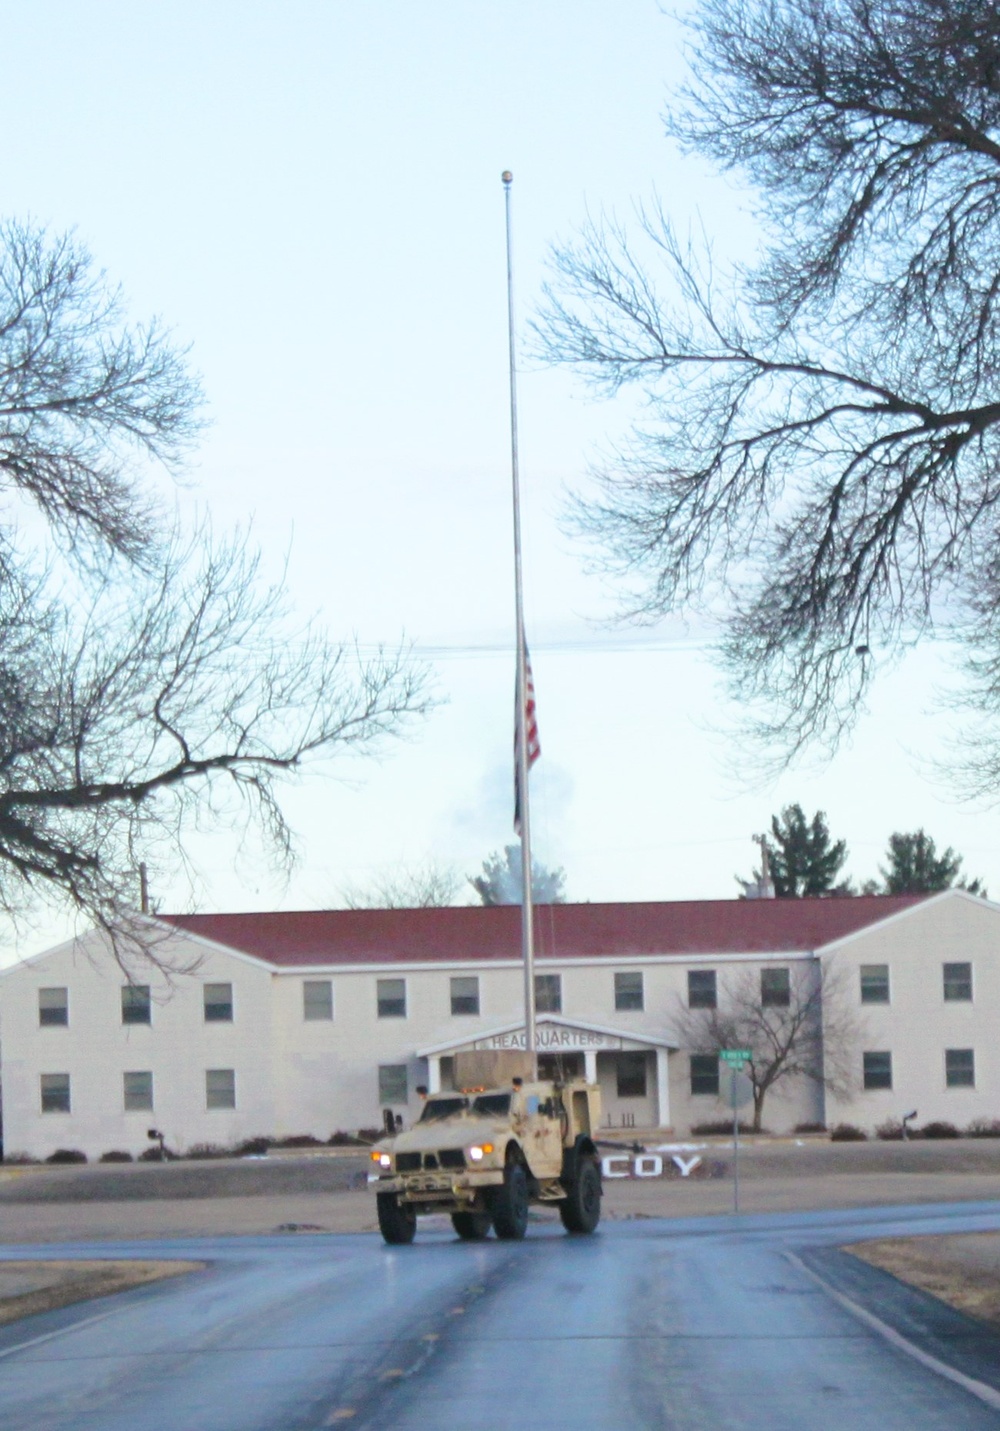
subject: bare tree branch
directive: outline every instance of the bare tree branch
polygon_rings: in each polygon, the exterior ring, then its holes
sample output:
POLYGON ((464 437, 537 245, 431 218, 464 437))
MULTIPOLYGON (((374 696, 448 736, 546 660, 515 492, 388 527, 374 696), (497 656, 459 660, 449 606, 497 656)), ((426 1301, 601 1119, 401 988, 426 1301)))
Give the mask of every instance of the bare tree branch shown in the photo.
POLYGON ((310 626, 296 631, 289 623, 283 590, 260 584, 257 557, 239 537, 217 547, 198 537, 170 548, 155 572, 131 574, 105 584, 84 610, 53 597, 42 578, 33 585, 0 582, 0 908, 16 917, 40 893, 64 897, 89 917, 110 925, 134 904, 135 850, 176 844, 189 823, 257 823, 284 860, 291 859, 292 838, 277 797, 279 782, 340 752, 373 750, 429 705, 424 678, 401 649, 364 660, 310 626))
POLYGON ((293 857, 292 835, 278 799, 281 784, 341 753, 376 750, 430 704, 424 677, 403 647, 368 658, 328 639, 318 625, 294 626, 282 586, 263 584, 257 558, 241 535, 216 544, 206 528, 184 541, 167 529, 145 479, 156 462, 175 470, 201 429, 199 383, 159 322, 127 324, 121 296, 72 237, 53 238, 31 224, 0 223, 0 490, 8 500, 0 529, 0 910, 18 920, 44 901, 67 905, 106 932, 127 973, 141 957, 159 961, 157 928, 134 915, 138 861, 181 859, 187 829, 254 829, 286 864, 293 857), (25 554, 17 518, 31 507, 43 517, 42 558, 25 554))
POLYGON ((464 880, 454 867, 433 861, 417 867, 397 867, 379 874, 368 887, 346 886, 342 889, 343 906, 349 909, 381 908, 386 909, 448 907, 453 906, 464 880))
POLYGON ((811 741, 832 749, 863 706, 875 666, 856 654, 862 646, 892 657, 943 620, 964 627, 996 545, 1000 491, 1000 236, 1000 15, 976 0, 704 0, 696 11, 694 78, 669 127, 680 142, 745 175, 756 188, 767 246, 760 261, 718 273, 710 254, 682 244, 659 207, 644 210, 634 233, 612 219, 592 224, 556 254, 537 340, 545 358, 569 364, 605 395, 635 384, 647 398, 649 418, 596 474, 596 492, 578 502, 573 519, 609 569, 630 583, 629 615, 649 619, 691 602, 729 613, 720 653, 757 733, 785 759, 811 741))
POLYGON ((200 430, 200 387, 187 368, 186 355, 172 346, 169 335, 158 321, 131 327, 124 322, 122 296, 95 267, 89 253, 71 237, 50 238, 44 230, 11 221, 0 224, 0 486, 29 500, 41 511, 61 540, 79 551, 81 545, 108 547, 136 561, 146 557, 157 531, 154 502, 140 489, 143 466, 151 458, 173 467, 186 454, 200 430))

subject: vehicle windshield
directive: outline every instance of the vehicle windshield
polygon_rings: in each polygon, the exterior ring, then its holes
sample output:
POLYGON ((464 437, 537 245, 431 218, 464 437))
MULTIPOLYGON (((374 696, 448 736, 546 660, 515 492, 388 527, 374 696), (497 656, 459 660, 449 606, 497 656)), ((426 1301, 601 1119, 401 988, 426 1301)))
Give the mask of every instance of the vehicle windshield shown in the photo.
POLYGON ((425 1104, 419 1122, 439 1121, 466 1111, 468 1107, 468 1102, 467 1098, 460 1096, 429 1099, 425 1104))
POLYGON ((511 1104, 511 1093, 489 1093, 476 1096, 471 1107, 473 1116, 502 1117, 509 1115, 511 1104))

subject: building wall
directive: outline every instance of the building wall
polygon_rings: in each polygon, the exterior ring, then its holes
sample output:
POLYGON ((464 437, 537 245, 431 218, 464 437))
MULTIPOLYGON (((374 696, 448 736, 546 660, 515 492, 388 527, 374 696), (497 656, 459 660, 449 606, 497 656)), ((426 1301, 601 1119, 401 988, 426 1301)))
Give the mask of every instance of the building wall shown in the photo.
MULTIPOLYGON (((151 970, 152 1025, 122 1025, 120 995, 123 978, 96 934, 8 970, 0 979, 0 1048, 6 1152, 45 1156, 59 1147, 77 1147, 93 1158, 112 1149, 142 1152, 155 1125, 180 1150, 197 1143, 232 1144, 250 1136, 308 1133, 318 1137, 381 1124, 378 1065, 406 1065, 408 1098, 395 1109, 410 1121, 420 1109, 415 1087, 428 1081, 428 1064, 416 1052, 466 1043, 521 1020, 522 978, 519 964, 418 967, 384 967, 279 970, 184 935, 171 936, 157 953, 197 969, 170 979, 151 970), (233 1024, 205 1023, 202 993, 205 982, 231 982, 236 1006, 233 1024), (39 1080, 42 1073, 69 1073, 73 1105, 70 1114, 40 1112, 39 1080), (153 1072, 153 1111, 124 1112, 121 1079, 125 1071, 153 1072), (205 1070, 232 1068, 236 1076, 236 1109, 206 1108, 205 1070), (39 1027, 38 988, 69 988, 69 1027, 39 1027), (406 978, 406 1018, 378 1018, 376 996, 378 977, 406 978), (457 973, 479 977, 480 1014, 452 1015, 449 979, 457 973), (333 1019, 304 1018, 303 982, 329 978, 333 991, 333 1019)), ((857 1075, 852 1093, 824 1098, 818 1085, 798 1078, 769 1092, 763 1123, 774 1132, 791 1131, 798 1123, 850 1121, 867 1128, 917 1108, 920 1123, 941 1118, 965 1127, 971 1119, 1000 1117, 1000 1061, 995 1010, 1000 1006, 1000 907, 952 891, 824 952, 824 963, 843 971, 848 1003, 861 1025, 849 1058, 857 1075), (893 1088, 884 1092, 859 1088, 863 1051, 892 1051, 893 1088), (890 1004, 860 1005, 860 967, 884 963, 890 968, 890 1004), (975 1088, 947 1088, 944 1074, 945 1049, 975 1050, 975 1088), (942 964, 971 962, 974 998, 966 1004, 943 999, 942 964)), ((690 1056, 680 1035, 690 969, 716 969, 720 994, 742 974, 758 980, 762 966, 819 970, 819 961, 809 954, 771 958, 700 957, 608 961, 540 960, 537 972, 562 975, 562 1019, 674 1046, 669 1056, 670 1124, 676 1133, 731 1116, 724 1074, 717 1095, 691 1093, 690 1056), (643 971, 644 1009, 615 1009, 615 972, 643 971)), ((649 1127, 657 1118, 655 1048, 646 1055, 646 1097, 618 1097, 615 1055, 599 1052, 596 1067, 608 1123, 649 1127)))
MULTIPOLYGON (((281 1133, 310 1132, 325 1139, 334 1130, 381 1125, 381 1106, 378 1096, 378 1065, 406 1063, 409 1095, 408 1105, 393 1105, 408 1120, 420 1111, 415 1087, 428 1082, 428 1066, 415 1052, 457 1041, 469 1042, 522 1017, 523 979, 519 965, 462 967, 392 968, 359 971, 283 970, 275 976, 275 1032, 278 1076, 277 1130, 281 1133), (406 978, 407 1018, 378 1018, 375 987, 379 976, 406 978), (307 1021, 303 1014, 303 982, 329 978, 333 987, 333 1020, 307 1021), (450 978, 459 974, 479 977, 480 1015, 450 1014, 450 978)), ((616 1029, 623 1037, 669 1039, 687 995, 687 968, 717 968, 720 992, 739 969, 758 979, 761 965, 785 967, 803 960, 760 960, 640 961, 584 965, 568 960, 539 960, 537 972, 561 974, 562 1019, 616 1029), (641 970, 644 978, 644 1010, 616 1010, 614 973, 641 970)), ((607 1126, 652 1127, 656 1122, 656 1055, 649 1051, 646 1098, 619 1098, 613 1054, 599 1052, 597 1066, 607 1126)), ((686 1132, 691 1123, 725 1117, 729 1106, 725 1087, 718 1098, 691 1097, 688 1054, 678 1051, 670 1055, 671 1127, 686 1132)), ((766 1123, 778 1132, 822 1117, 820 1089, 799 1079, 769 1095, 766 1123)))
MULTIPOLYGON (((122 1024, 121 991, 125 978, 98 937, 90 936, 7 971, 0 986, 0 1027, 5 1153, 44 1157, 58 1148, 77 1148, 92 1158, 117 1148, 136 1155, 149 1146, 147 1132, 153 1126, 165 1132, 169 1146, 187 1148, 198 1142, 228 1145, 274 1125, 271 973, 257 964, 220 953, 204 954, 195 974, 168 979, 154 968, 134 973, 136 982, 151 986, 151 1024, 122 1024), (220 981, 233 985, 234 1023, 205 1023, 202 985, 220 981), (69 1024, 65 1026, 39 1027, 38 988, 55 986, 69 989, 69 1024), (71 1112, 40 1112, 40 1075, 52 1073, 70 1074, 71 1112), (235 1073, 236 1109, 206 1108, 206 1070, 231 1068, 235 1073), (125 1071, 153 1073, 153 1110, 124 1111, 123 1075, 125 1071)), ((157 948, 158 957, 189 964, 193 950, 187 940, 170 939, 157 948)))
POLYGON ((827 1097, 826 1114, 829 1125, 847 1121, 870 1131, 885 1120, 897 1120, 915 1109, 917 1126, 940 1119, 964 1129, 974 1118, 1000 1119, 1000 909, 985 900, 951 891, 854 938, 828 953, 824 962, 830 970, 841 970, 845 1000, 860 1026, 851 1041, 854 1087, 848 1094, 827 1097), (863 1052, 891 1052, 893 1087, 886 1090, 863 1089, 863 1052), (889 969, 890 999, 888 1004, 861 1003, 860 967, 884 965, 889 969), (972 1001, 945 1001, 943 986, 944 963, 972 964, 972 1001), (945 1073, 945 1051, 973 1049, 975 1087, 947 1087, 945 1073))

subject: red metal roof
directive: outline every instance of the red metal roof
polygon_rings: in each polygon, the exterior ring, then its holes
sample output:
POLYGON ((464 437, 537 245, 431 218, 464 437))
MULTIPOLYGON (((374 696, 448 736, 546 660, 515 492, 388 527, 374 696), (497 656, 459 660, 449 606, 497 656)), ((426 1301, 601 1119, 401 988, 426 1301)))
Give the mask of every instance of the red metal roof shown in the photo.
MULTIPOLYGON (((797 899, 565 904, 536 906, 536 953, 539 957, 626 958, 672 954, 781 953, 813 950, 915 905, 926 895, 797 899)), ((518 906, 390 910, 350 910, 164 915, 160 917, 178 927, 280 966, 505 960, 520 958, 520 912, 518 906)))

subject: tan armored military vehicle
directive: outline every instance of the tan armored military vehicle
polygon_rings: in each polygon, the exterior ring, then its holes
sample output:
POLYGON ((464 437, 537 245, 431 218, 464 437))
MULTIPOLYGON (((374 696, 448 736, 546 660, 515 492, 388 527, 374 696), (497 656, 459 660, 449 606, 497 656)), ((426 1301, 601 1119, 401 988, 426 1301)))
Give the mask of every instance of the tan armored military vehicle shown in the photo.
POLYGON ((602 1195, 599 1157, 592 1136, 599 1123, 599 1089, 581 1080, 528 1082, 517 1077, 505 1086, 473 1087, 427 1096, 419 1120, 410 1130, 382 1140, 371 1152, 380 1231, 388 1244, 404 1244, 413 1241, 419 1214, 448 1212, 459 1238, 481 1240, 493 1230, 499 1239, 523 1239, 531 1203, 558 1207, 564 1227, 571 1233, 592 1233, 599 1222, 602 1195))

